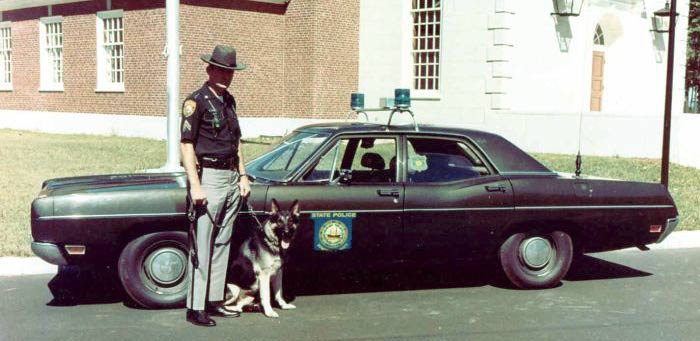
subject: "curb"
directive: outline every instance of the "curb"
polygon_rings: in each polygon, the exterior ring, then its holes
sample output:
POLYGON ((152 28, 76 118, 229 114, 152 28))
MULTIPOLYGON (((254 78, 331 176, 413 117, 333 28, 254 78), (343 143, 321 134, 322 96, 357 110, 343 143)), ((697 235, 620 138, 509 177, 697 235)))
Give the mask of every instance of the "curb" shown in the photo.
MULTIPOLYGON (((0 257, 0 277, 48 274, 56 274, 59 266, 48 263, 37 257, 0 257)), ((695 231, 679 231, 671 233, 661 244, 651 244, 647 246, 652 250, 684 249, 691 248, 700 248, 700 230, 695 231)), ((637 251, 637 248, 628 248, 622 250, 612 252, 624 252, 637 251)))
POLYGON ((58 266, 49 263, 37 257, 0 257, 0 277, 27 275, 52 274, 57 273, 58 266))

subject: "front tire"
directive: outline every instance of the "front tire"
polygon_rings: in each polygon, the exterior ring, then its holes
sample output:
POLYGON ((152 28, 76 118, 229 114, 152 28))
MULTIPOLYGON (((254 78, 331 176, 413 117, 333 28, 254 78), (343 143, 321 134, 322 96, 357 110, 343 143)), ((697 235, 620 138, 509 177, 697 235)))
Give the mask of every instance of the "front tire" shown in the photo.
POLYGON ((571 265, 573 254, 573 245, 571 237, 567 233, 560 231, 555 231, 548 233, 516 233, 510 236, 501 246, 499 252, 500 263, 508 279, 519 288, 528 288, 537 289, 555 287, 567 273, 571 265))
POLYGON ((183 232, 168 231, 148 234, 131 241, 123 250, 119 258, 118 269, 120 279, 125 290, 134 302, 145 308, 178 308, 184 306, 189 284, 187 280, 188 261, 187 234, 183 232))

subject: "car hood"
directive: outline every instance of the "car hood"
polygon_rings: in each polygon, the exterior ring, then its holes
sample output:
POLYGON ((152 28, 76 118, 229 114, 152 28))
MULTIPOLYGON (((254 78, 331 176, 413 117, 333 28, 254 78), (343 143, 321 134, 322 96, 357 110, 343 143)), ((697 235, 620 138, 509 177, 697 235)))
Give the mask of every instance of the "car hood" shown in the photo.
POLYGON ((176 172, 174 173, 148 173, 93 175, 89 176, 70 177, 50 179, 43 182, 40 196, 67 195, 65 194, 92 192, 109 191, 113 191, 123 189, 137 189, 134 187, 158 187, 162 188, 185 187, 186 177, 184 172, 176 172))

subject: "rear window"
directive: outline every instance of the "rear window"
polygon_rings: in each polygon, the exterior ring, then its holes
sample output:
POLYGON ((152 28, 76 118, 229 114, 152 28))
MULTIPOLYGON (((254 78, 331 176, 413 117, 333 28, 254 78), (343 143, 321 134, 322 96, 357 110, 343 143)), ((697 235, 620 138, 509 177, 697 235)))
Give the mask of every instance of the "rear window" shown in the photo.
POLYGON ((474 141, 481 147, 498 169, 501 172, 552 172, 535 159, 507 140, 497 135, 488 135, 486 136, 479 136, 473 137, 474 141))

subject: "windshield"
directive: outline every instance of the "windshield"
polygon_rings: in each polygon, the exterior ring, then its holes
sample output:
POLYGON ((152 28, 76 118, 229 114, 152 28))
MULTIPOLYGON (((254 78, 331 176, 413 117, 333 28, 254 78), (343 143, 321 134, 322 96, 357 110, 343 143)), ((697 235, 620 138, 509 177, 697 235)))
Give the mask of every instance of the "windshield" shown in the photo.
POLYGON ((316 151, 329 135, 324 134, 303 132, 293 132, 270 150, 246 165, 246 171, 255 177, 263 180, 274 181, 280 181, 284 179, 312 154, 316 151))

